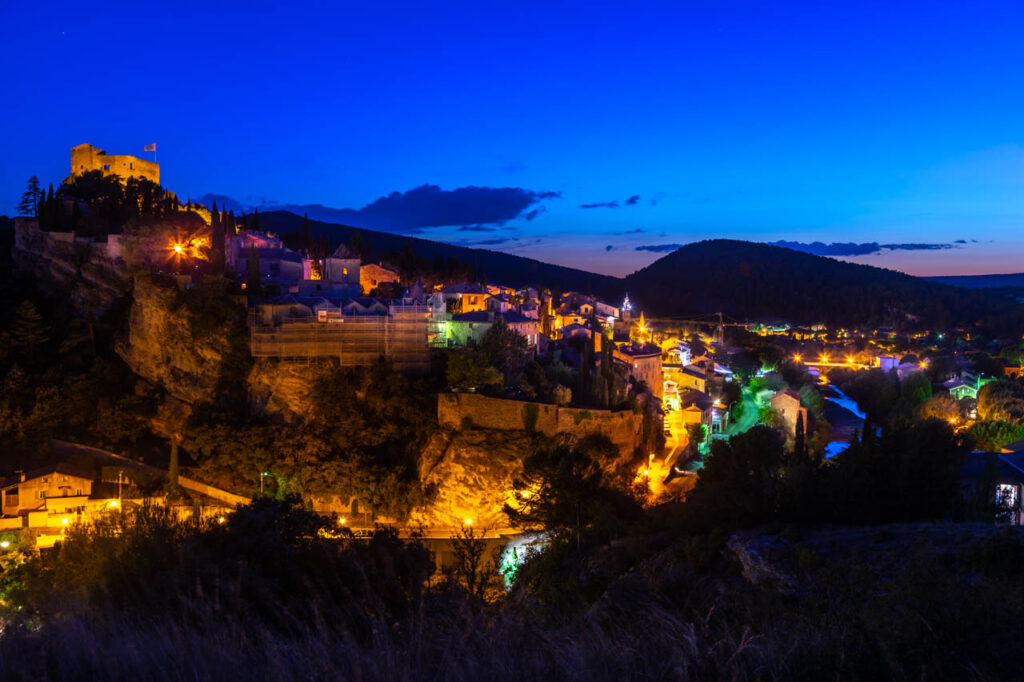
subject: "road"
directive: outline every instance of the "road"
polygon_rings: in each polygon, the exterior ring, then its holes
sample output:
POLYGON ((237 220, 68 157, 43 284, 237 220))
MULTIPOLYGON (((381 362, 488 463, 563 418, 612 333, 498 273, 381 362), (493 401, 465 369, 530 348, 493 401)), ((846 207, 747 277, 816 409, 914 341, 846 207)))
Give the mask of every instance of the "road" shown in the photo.
POLYGON ((725 431, 725 436, 731 436, 746 432, 757 423, 758 417, 759 406, 752 392, 747 386, 742 389, 743 413, 739 419, 729 424, 725 431))

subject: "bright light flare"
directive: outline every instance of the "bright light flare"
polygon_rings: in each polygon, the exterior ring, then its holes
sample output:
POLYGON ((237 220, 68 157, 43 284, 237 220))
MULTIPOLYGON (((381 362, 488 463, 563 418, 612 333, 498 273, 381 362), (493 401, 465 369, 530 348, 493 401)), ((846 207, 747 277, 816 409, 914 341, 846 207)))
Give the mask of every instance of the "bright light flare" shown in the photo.
POLYGON ((181 244, 173 244, 172 248, 175 253, 180 254, 184 251, 184 246, 181 244))

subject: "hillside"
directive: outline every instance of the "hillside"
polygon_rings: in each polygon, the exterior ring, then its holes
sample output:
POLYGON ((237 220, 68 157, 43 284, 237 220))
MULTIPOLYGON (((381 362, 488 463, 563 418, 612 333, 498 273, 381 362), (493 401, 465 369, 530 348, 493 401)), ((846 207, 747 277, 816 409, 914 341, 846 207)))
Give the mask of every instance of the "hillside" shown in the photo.
POLYGON ((966 275, 952 276, 935 276, 922 278, 930 281, 972 289, 1014 287, 1024 287, 1024 273, 1011 273, 1007 274, 966 275))
MULTIPOLYGON (((319 221, 310 220, 310 232, 315 238, 325 234, 329 239, 332 248, 349 241, 353 232, 359 230, 363 240, 371 242, 376 257, 389 252, 399 252, 411 241, 416 258, 429 260, 455 258, 476 268, 490 281, 516 287, 542 285, 566 291, 592 291, 597 294, 617 290, 620 282, 617 278, 541 262, 533 259, 490 250, 458 246, 436 241, 319 221)), ((301 233, 303 217, 287 211, 270 211, 259 215, 261 228, 284 236, 301 233)))
POLYGON ((910 327, 986 324, 997 328, 1020 318, 1021 308, 1012 298, 950 286, 879 268, 844 262, 770 245, 732 240, 708 240, 684 246, 627 277, 624 282, 631 297, 651 316, 687 317, 721 311, 737 319, 750 320, 779 317, 794 323, 863 324, 910 327))

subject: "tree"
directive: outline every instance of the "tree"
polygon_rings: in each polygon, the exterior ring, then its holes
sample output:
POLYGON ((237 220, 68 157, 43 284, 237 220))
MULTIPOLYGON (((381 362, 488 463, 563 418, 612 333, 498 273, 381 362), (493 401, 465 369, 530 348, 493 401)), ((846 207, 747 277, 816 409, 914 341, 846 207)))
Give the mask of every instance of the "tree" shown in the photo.
POLYGON ((250 296, 254 296, 259 295, 262 290, 262 282, 260 270, 260 262, 258 253, 255 246, 251 246, 249 252, 247 263, 247 290, 250 296))
POLYGON ((932 390, 931 383, 927 375, 923 372, 914 372, 902 380, 900 387, 901 397, 912 407, 916 407, 932 396, 932 390))
POLYGON ((530 358, 531 352, 528 340, 517 331, 509 327, 503 317, 498 316, 482 338, 479 347, 490 365, 498 369, 504 376, 507 384, 514 375, 520 374, 530 358))
POLYGON ((524 460, 522 474, 513 480, 513 502, 504 504, 504 510, 511 523, 518 528, 548 531, 556 535, 573 534, 578 550, 581 546, 584 529, 596 527, 608 528, 635 517, 639 512, 639 505, 634 499, 605 481, 603 468, 586 451, 594 447, 595 443, 581 441, 572 445, 544 442, 524 460))
POLYGON ((449 352, 446 374, 447 381, 450 386, 466 388, 472 390, 502 385, 502 374, 488 362, 487 356, 478 349, 464 348, 462 349, 454 349, 449 352))
POLYGON ((34 175, 28 179, 26 191, 23 194, 17 208, 20 215, 33 218, 37 217, 38 208, 43 198, 43 191, 38 177, 34 175))
POLYGON ((24 347, 28 349, 30 357, 34 358, 37 347, 49 341, 49 329, 35 305, 30 301, 24 300, 15 311, 12 328, 11 343, 12 347, 24 347))
POLYGON ((980 419, 990 421, 1004 421, 1016 423, 1024 421, 1024 387, 1009 381, 1002 380, 987 383, 979 390, 977 410, 980 419))
POLYGON ((804 414, 801 410, 798 415, 795 427, 795 438, 793 450, 794 458, 799 459, 806 458, 807 454, 806 433, 806 426, 804 418, 804 414))
POLYGON ((217 208, 216 202, 213 202, 211 213, 211 223, 210 227, 211 233, 211 263, 214 273, 223 273, 225 261, 225 253, 226 243, 224 226, 221 219, 221 215, 217 208))
POLYGON ((301 242, 302 248, 308 252, 312 247, 312 241, 309 220, 308 213, 304 213, 301 231, 301 242))

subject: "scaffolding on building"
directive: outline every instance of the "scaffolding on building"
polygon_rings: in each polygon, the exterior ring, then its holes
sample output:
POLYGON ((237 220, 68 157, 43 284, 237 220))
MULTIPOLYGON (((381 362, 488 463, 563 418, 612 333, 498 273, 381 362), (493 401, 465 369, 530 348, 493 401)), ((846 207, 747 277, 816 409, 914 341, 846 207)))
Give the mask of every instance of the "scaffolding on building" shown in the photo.
POLYGON ((413 373, 428 372, 430 365, 430 348, 428 342, 429 309, 425 306, 412 304, 390 304, 384 314, 345 314, 338 310, 318 311, 316 315, 291 315, 266 318, 258 305, 250 310, 251 353, 253 358, 276 358, 283 361, 308 363, 317 358, 336 358, 342 367, 368 366, 383 356, 399 371, 413 373))

